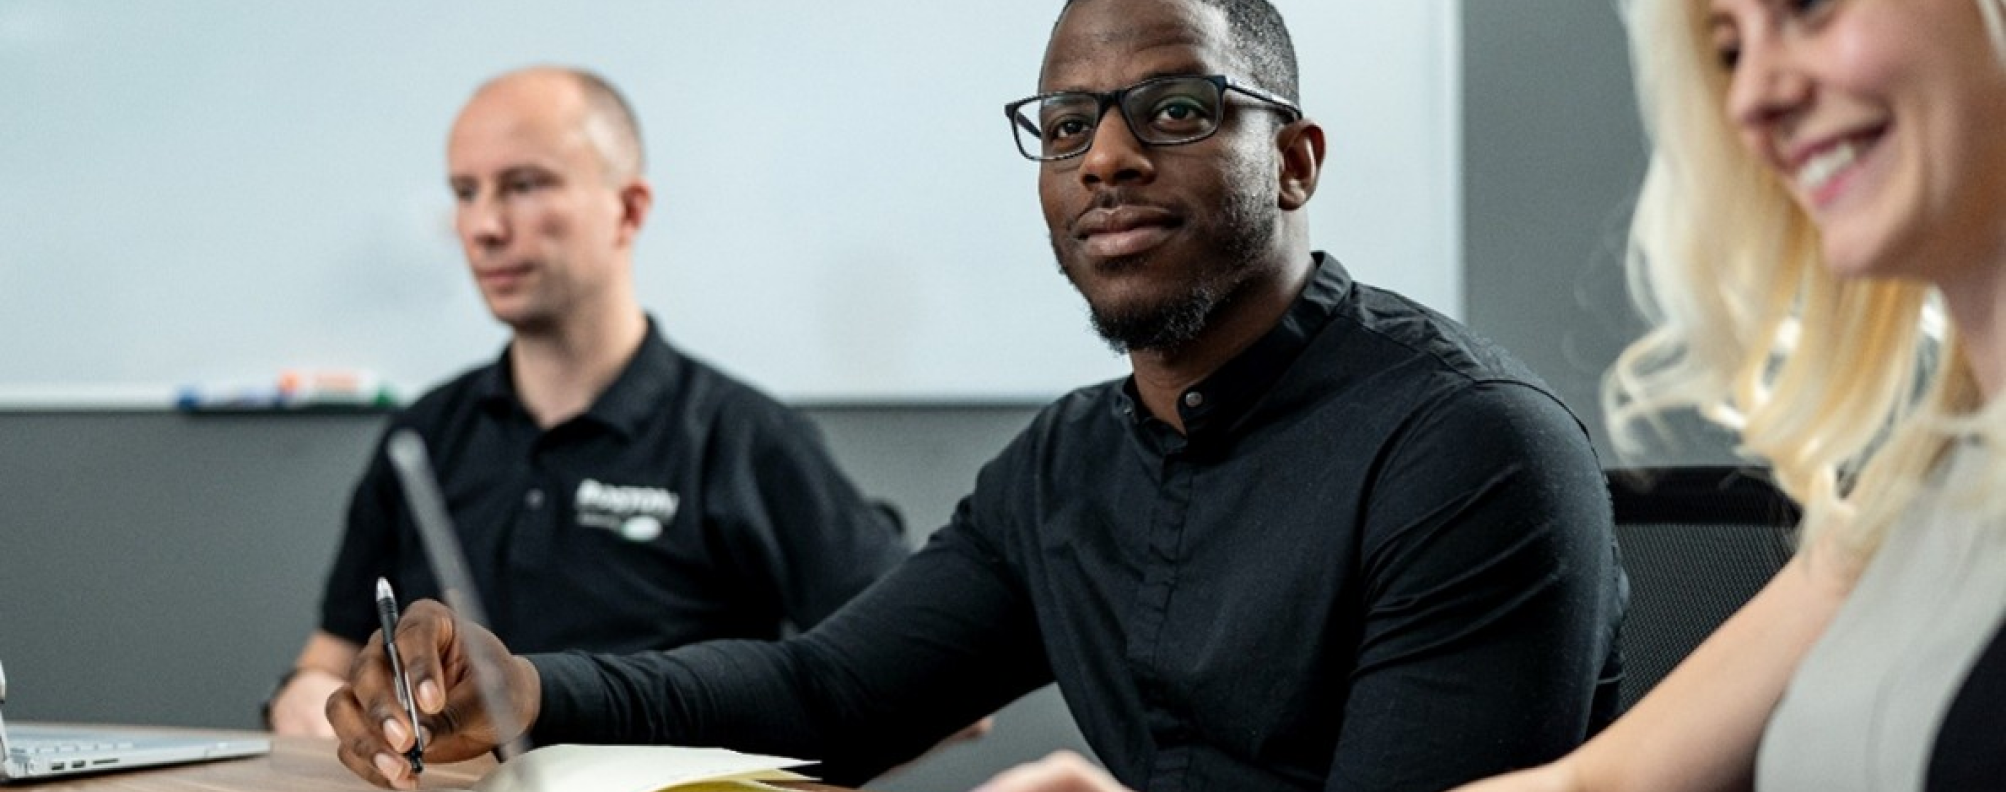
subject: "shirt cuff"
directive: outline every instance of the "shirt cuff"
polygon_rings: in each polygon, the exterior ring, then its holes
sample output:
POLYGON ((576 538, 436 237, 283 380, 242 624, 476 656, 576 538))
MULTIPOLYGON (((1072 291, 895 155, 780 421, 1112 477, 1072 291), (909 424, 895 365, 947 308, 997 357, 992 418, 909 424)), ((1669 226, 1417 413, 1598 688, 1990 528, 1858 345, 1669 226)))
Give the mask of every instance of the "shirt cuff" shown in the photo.
POLYGON ((547 654, 528 654, 523 656, 538 672, 541 692, 538 716, 527 736, 533 745, 546 745, 577 741, 580 724, 601 721, 610 704, 591 691, 602 689, 589 683, 598 675, 596 667, 589 657, 581 652, 547 654))

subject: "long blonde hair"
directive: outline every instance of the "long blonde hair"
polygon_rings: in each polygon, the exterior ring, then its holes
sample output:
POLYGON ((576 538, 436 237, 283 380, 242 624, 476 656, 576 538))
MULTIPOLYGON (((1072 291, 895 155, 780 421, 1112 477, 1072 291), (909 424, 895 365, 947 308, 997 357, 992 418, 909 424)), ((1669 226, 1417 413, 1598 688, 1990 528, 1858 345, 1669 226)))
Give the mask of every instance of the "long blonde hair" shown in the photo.
MULTIPOLYGON (((1652 329, 1622 353, 1604 381, 1603 402, 1619 450, 1634 454, 1666 411, 1689 408, 1739 433, 1742 453, 1772 465, 1778 485, 1805 507, 1805 535, 1827 531, 1860 560, 1870 555, 1958 434, 2002 425, 2002 421, 1972 416, 1983 401, 1961 347, 1945 328, 1928 286, 1910 281, 1838 279, 1824 265, 1817 230, 1791 199, 1779 177, 1742 148, 1724 111, 1729 75, 1713 61, 1705 3, 1694 0, 1636 0, 1625 4, 1640 105, 1654 148, 1633 221, 1627 265, 1631 294, 1652 329)), ((2006 0, 1976 0, 1996 48, 2006 65, 2006 0)))

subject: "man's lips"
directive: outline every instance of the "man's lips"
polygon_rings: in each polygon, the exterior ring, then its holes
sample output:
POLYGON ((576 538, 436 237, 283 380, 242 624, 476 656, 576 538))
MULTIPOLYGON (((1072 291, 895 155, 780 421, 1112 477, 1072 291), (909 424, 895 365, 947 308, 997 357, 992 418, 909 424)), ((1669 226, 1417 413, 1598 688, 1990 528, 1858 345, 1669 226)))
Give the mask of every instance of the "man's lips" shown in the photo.
POLYGON ((1084 243, 1085 252, 1091 256, 1105 258, 1136 255, 1163 243, 1181 226, 1181 219, 1169 210, 1135 204, 1092 209, 1082 214, 1072 225, 1072 236, 1084 243))
POLYGON ((476 268, 475 273, 476 280, 486 284, 503 285, 514 283, 532 272, 533 266, 526 264, 514 264, 476 268))

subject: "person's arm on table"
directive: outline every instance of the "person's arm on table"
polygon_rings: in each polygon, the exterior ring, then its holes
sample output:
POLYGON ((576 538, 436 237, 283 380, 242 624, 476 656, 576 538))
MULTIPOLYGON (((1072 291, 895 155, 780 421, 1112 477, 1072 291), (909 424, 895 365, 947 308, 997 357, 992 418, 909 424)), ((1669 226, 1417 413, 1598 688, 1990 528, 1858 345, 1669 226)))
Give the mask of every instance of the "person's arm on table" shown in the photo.
MULTIPOLYGON (((789 622, 804 631, 814 626, 887 573, 910 554, 897 510, 864 497, 831 459, 813 424, 788 411, 779 410, 741 419, 751 430, 750 453, 733 462, 748 469, 713 475, 710 480, 720 486, 753 486, 759 508, 718 515, 740 567, 761 580, 766 590, 774 591, 789 622)), ((993 727, 992 717, 985 717, 949 736, 942 744, 979 739, 993 727)), ((716 493, 706 501, 714 504, 744 502, 743 494, 716 493)))
MULTIPOLYGON (((965 526, 965 511, 923 551, 813 631, 783 642, 720 641, 664 652, 615 657, 577 653, 511 658, 507 680, 515 710, 536 742, 700 743, 822 761, 818 774, 836 783, 856 783, 923 751, 944 736, 1051 679, 1027 599, 1003 565, 965 526)), ((453 623, 450 612, 435 603, 418 603, 400 621, 396 639, 418 689, 419 709, 433 738, 426 758, 447 763, 480 754, 512 735, 497 733, 475 694, 466 647, 496 640, 483 630, 453 623)), ((357 660, 349 685, 329 702, 343 763, 372 783, 405 785, 411 778, 395 757, 412 742, 389 682, 380 640, 372 639, 357 660)))
POLYGON ((1554 398, 1518 382, 1484 382, 1464 387, 1413 416, 1395 439, 1369 497, 1361 540, 1362 630, 1354 664, 1329 670, 1353 680, 1326 788, 1349 792, 1432 791, 1493 774, 1550 761, 1578 745, 1588 733, 1595 695, 1614 634, 1613 610, 1621 608, 1606 487, 1586 433, 1554 398))
POLYGON ((613 657, 573 653, 531 657, 544 679, 543 716, 530 736, 537 742, 693 742, 822 761, 817 774, 836 783, 860 783, 909 758, 1013 699, 1052 680, 1027 595, 999 557, 973 528, 965 500, 953 523, 936 534, 929 545, 829 619, 803 635, 778 643, 720 641, 663 653, 613 657))
POLYGON ((309 637, 295 662, 293 670, 273 694, 266 713, 266 726, 280 736, 332 737, 334 732, 325 715, 327 698, 345 683, 346 673, 359 651, 357 644, 316 629, 309 637))
POLYGON ((1856 572, 1835 548, 1821 544, 1799 554, 1776 577, 1610 728, 1571 755, 1543 767, 1463 787, 1461 792, 1551 792, 1651 790, 1655 792, 1708 792, 1748 789, 1753 781, 1755 758, 1761 732, 1797 665, 1829 624, 1850 589, 1856 572))

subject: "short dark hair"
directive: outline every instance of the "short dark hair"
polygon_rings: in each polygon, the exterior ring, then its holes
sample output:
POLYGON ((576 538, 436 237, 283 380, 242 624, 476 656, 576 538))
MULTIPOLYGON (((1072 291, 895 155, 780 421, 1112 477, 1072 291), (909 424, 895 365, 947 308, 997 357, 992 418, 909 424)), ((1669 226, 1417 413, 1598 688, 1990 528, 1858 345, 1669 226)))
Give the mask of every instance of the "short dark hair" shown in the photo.
MULTIPOLYGON (((1226 15, 1229 35, 1236 51, 1246 59, 1250 74, 1246 75, 1261 88, 1295 102, 1299 102, 1299 73, 1293 42, 1280 13, 1268 0, 1188 0, 1221 11, 1226 15)), ((1082 0, 1066 0, 1060 16, 1075 5, 1082 0)))

